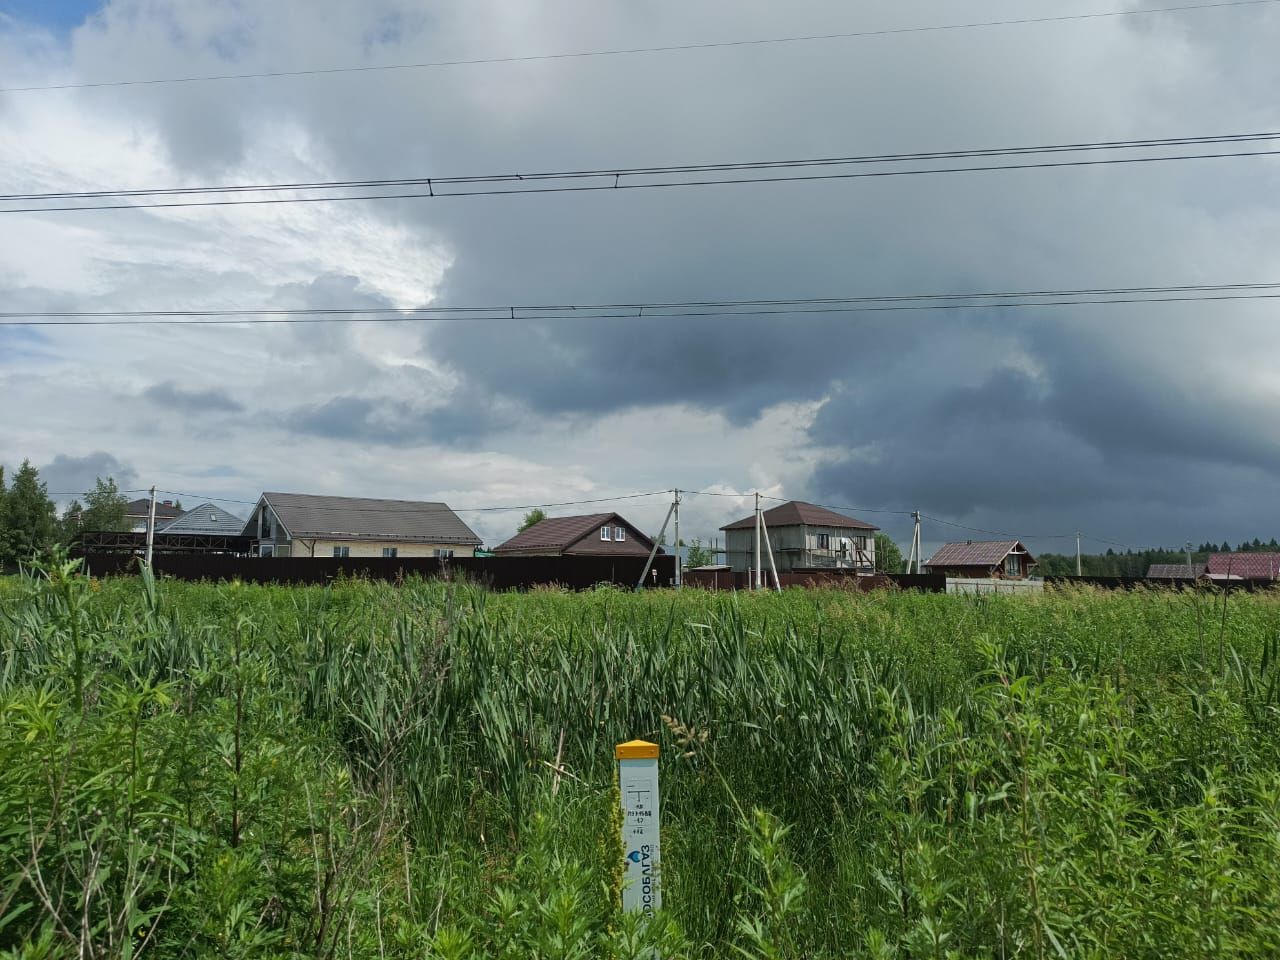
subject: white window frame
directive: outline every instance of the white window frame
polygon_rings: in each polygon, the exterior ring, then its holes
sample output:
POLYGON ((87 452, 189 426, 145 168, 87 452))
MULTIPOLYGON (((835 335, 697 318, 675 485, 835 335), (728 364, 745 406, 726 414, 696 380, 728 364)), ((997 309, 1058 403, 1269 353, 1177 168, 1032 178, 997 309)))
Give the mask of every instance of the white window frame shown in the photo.
POLYGON ((433 552, 436 559, 452 559, 454 556, 454 548, 435 548, 433 552))
POLYGON ((830 550, 830 533, 815 533, 817 547, 815 549, 822 550, 830 550))
POLYGON ((1006 576, 1020 576, 1022 573, 1022 566, 1020 558, 1021 554, 1011 553, 1005 558, 1004 567, 1004 572, 1006 576), (1012 565, 1013 569, 1010 569, 1012 565))
POLYGON ((348 559, 350 556, 350 547, 346 545, 335 545, 333 548, 333 558, 338 559, 348 559))
POLYGON ((273 558, 275 554, 275 543, 261 543, 259 546, 259 556, 265 558, 273 558))
POLYGON ((625 542, 626 538, 626 532, 624 527, 620 526, 614 526, 613 530, 614 540, 616 542, 625 542))
POLYGON ((600 528, 600 540, 604 542, 612 542, 611 531, 611 525, 605 525, 600 528))
POLYGON ((384 558, 398 558, 398 547, 383 547, 381 551, 381 556, 384 558))

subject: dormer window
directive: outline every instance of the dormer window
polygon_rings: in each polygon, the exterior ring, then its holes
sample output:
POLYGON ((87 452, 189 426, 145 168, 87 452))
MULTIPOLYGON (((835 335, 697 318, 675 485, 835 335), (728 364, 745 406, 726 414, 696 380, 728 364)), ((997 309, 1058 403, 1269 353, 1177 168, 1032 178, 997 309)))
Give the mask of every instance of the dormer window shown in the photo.
POLYGON ((600 537, 601 541, 611 541, 612 539, 611 533, 612 529, 610 526, 606 525, 601 527, 600 532, 600 537))

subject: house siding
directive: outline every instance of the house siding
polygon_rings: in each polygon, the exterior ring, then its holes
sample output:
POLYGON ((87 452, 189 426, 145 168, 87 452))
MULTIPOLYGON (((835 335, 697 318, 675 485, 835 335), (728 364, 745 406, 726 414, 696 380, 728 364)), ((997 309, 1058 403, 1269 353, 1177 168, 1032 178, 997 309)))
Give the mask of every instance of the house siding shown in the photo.
POLYGON ((351 558, 366 558, 381 557, 384 548, 396 548, 398 558, 432 558, 436 549, 453 550, 456 557, 474 557, 475 547, 469 544, 433 543, 413 543, 401 541, 313 539, 307 538, 297 538, 292 544, 292 557, 323 557, 332 558, 335 545, 349 548, 351 558))
MULTIPOLYGON (((866 555, 870 568, 874 568, 874 532, 846 528, 800 525, 787 525, 767 529, 777 570, 781 574, 795 570, 816 568, 851 569, 855 567, 855 558, 839 555, 840 540, 846 538, 866 555), (825 549, 819 547, 819 538, 822 534, 828 536, 830 546, 825 549)), ((726 561, 734 572, 745 572, 754 566, 755 529, 728 529, 726 533, 726 561)), ((768 555, 762 538, 761 550, 764 555, 764 566, 768 570, 768 555)))

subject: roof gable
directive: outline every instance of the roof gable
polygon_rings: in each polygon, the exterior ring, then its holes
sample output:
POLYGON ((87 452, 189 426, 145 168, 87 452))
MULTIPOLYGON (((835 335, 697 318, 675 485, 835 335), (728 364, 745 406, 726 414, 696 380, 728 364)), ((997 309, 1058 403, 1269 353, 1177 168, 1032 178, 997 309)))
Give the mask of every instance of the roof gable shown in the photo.
POLYGON ((230 534, 239 535, 246 524, 242 519, 211 503, 205 503, 186 512, 168 524, 159 528, 158 533, 181 534, 230 534))
MULTIPOLYGON (((770 528, 801 525, 852 529, 864 531, 875 531, 880 529, 874 525, 836 512, 827 508, 800 501, 791 501, 762 512, 766 526, 770 528)), ((755 514, 719 528, 723 530, 733 530, 755 528, 755 514)))
POLYGON ((969 541, 944 544, 924 565, 929 567, 968 566, 994 566, 1002 563, 1007 556, 1016 550, 1027 554, 1033 564, 1034 560, 1024 546, 1018 540, 1005 540, 1003 541, 969 541))
POLYGON ((494 553, 531 550, 566 550, 589 536, 596 535, 598 530, 605 525, 621 525, 627 528, 629 535, 648 549, 652 547, 654 541, 617 513, 601 513, 597 514, 547 518, 535 524, 494 548, 494 553))
POLYGON ((1280 553, 1260 553, 1222 553, 1212 554, 1208 559, 1207 567, 1209 575, 1238 577, 1246 579, 1274 579, 1280 576, 1280 553))
POLYGON ((1150 565, 1146 575, 1146 579, 1195 579, 1207 573, 1207 565, 1202 563, 1189 565, 1183 564, 1154 564, 1150 565))
POLYGON ((479 545, 482 541, 445 503, 264 492, 260 501, 268 504, 292 538, 363 539, 450 543, 479 545))

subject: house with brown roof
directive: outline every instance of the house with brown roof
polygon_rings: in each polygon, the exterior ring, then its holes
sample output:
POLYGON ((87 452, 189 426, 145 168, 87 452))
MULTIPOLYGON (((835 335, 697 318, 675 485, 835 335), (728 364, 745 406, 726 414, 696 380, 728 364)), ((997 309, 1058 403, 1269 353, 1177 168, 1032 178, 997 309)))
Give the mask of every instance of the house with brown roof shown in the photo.
POLYGON ((263 492, 242 532, 254 540, 253 553, 266 557, 433 557, 441 559, 472 556, 483 541, 444 503, 263 492))
POLYGON ((956 578, 987 579, 1024 579, 1030 576, 1031 569, 1038 564, 1019 540, 991 541, 970 541, 944 544, 924 565, 925 572, 956 578))
MULTIPOLYGON (((778 574, 800 570, 843 569, 873 572, 875 560, 874 536, 879 528, 871 524, 807 502, 791 501, 762 512, 778 574)), ((733 572, 747 572, 755 566, 755 533, 756 519, 754 514, 720 528, 725 532, 726 559, 733 572)), ((768 569, 767 553, 763 566, 768 569)))
MULTIPOLYGON (((125 514, 126 520, 132 532, 145 533, 149 525, 151 504, 150 498, 140 498, 126 503, 125 514)), ((157 500, 155 507, 155 518, 157 530, 178 519, 184 511, 171 500, 157 500)))
POLYGON ((493 554, 504 556, 648 556, 653 547, 653 540, 616 512, 585 515, 547 518, 518 533, 514 537, 494 548, 493 554))
POLYGON ((1268 552, 1238 552, 1234 553, 1216 553, 1209 556, 1207 563, 1207 575, 1214 580, 1273 580, 1280 579, 1280 553, 1268 552))

